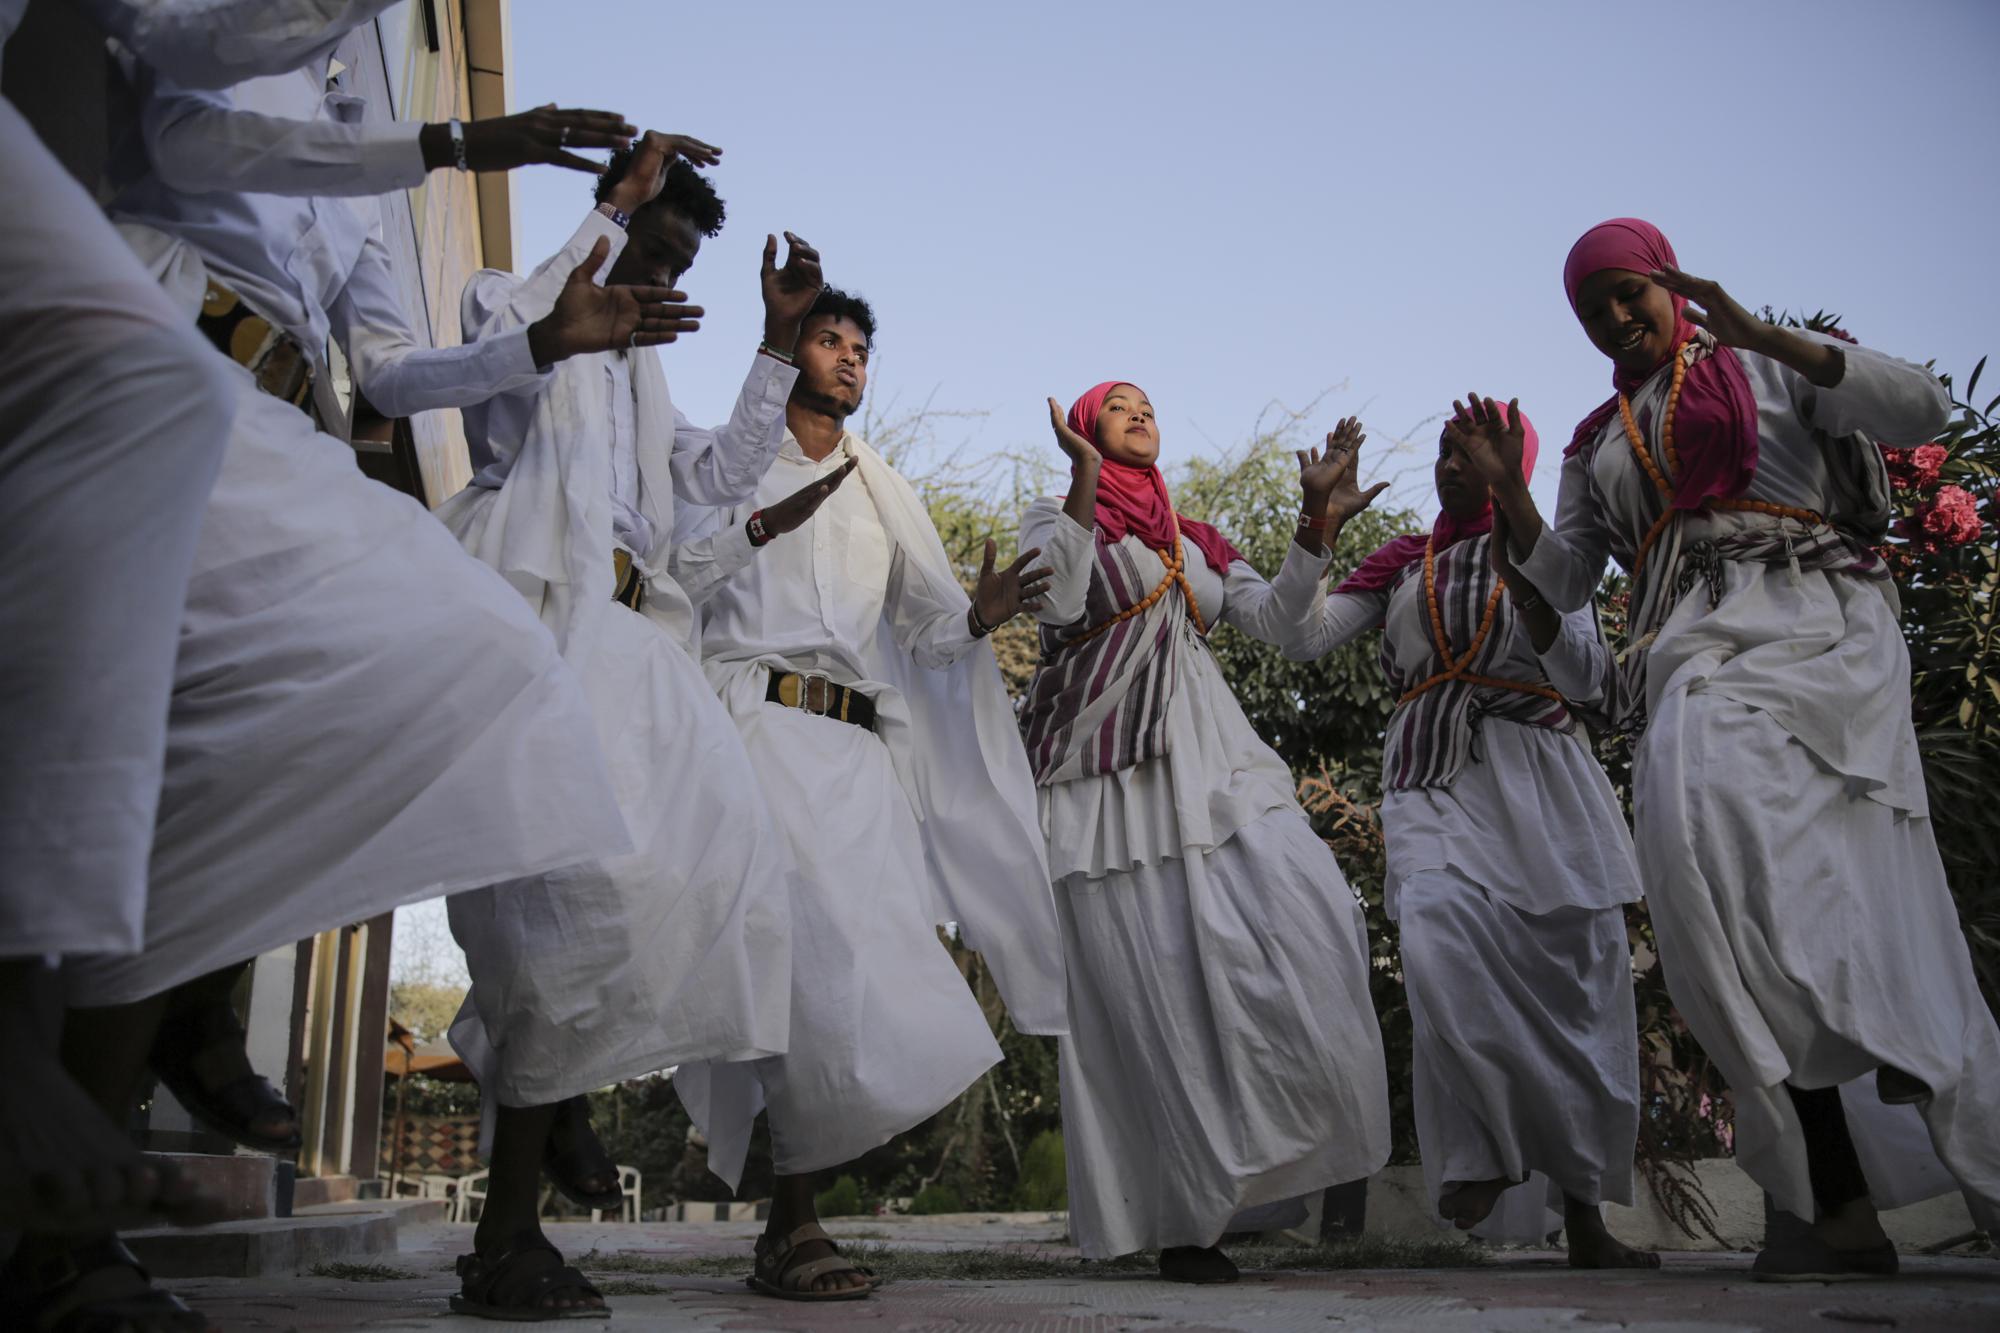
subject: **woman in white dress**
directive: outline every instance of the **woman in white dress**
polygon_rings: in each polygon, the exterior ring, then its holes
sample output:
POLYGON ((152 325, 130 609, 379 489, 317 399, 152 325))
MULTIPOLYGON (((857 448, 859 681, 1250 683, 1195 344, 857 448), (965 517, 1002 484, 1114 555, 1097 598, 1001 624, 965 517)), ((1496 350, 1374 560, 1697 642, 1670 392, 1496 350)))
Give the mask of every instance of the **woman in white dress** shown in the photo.
POLYGON ((1948 396, 1927 370, 1832 338, 1777 328, 1750 315, 1716 284, 1684 274, 1663 234, 1636 218, 1593 227, 1571 250, 1564 283, 1584 331, 1614 365, 1615 395, 1580 425, 1565 455, 1556 526, 1546 529, 1518 473, 1519 437, 1486 400, 1462 409, 1447 433, 1504 514, 1519 571, 1560 610, 1586 605, 1610 557, 1633 575, 1626 725, 1641 732, 1634 754, 1635 839, 1668 984, 1678 1007, 1733 1089, 1738 1163, 1787 1211, 1815 1222, 1760 1254, 1755 1273, 1773 1280, 1894 1273, 1898 1261, 1874 1211, 1959 1186, 1982 1227, 2000 1219, 2000 1032, 1980 995, 1935 843, 1909 703, 1909 658, 1898 627, 1896 591, 1874 550, 1890 514, 1886 468, 1877 444, 1929 441, 1948 419, 1948 396))
MULTIPOLYGON (((1060 1065, 1072 1235, 1086 1258, 1159 1248, 1161 1275, 1182 1282, 1232 1282, 1238 1271, 1215 1244, 1239 1210, 1367 1176, 1387 1160, 1389 1141, 1384 1058, 1368 987, 1368 948, 1359 904, 1297 803, 1286 764, 1254 734, 1204 639, 1220 621, 1271 643, 1296 633, 1318 598, 1319 559, 1295 547, 1275 582, 1266 582, 1211 526, 1176 516, 1155 463, 1160 442, 1150 401, 1130 382, 1105 382, 1083 395, 1064 418, 1050 400, 1056 438, 1073 463, 1069 496, 1035 501, 1022 521, 1021 548, 1039 547, 1054 576, 1040 612, 1043 655, 1020 715, 1040 798, 1069 978, 1070 1034, 1062 1043, 1060 1065)), ((1308 512, 1322 512, 1334 467, 1314 457, 1302 472, 1308 512)))
MULTIPOLYGON (((1622 905, 1640 898, 1639 876, 1622 810, 1576 716, 1607 702, 1612 669, 1593 605, 1560 615, 1507 564, 1486 486, 1472 479, 1457 452, 1442 440, 1433 475, 1442 512, 1430 532, 1399 537, 1374 552, 1333 593, 1288 655, 1312 660, 1379 627, 1383 670, 1398 701, 1384 740, 1382 819, 1388 854, 1384 909, 1400 925, 1403 971, 1414 1027, 1414 1103, 1427 1190, 1443 1220, 1492 1240, 1536 1243, 1561 1225, 1573 1268, 1657 1267, 1658 1256, 1622 1246, 1603 1225, 1602 1202, 1630 1203, 1639 1093, 1632 974, 1622 905), (1535 1174, 1538 1186, 1506 1193, 1535 1174)), ((1329 439, 1344 467, 1324 517, 1326 548, 1372 497, 1356 486, 1357 455, 1329 439)), ((1532 473, 1537 436, 1524 418, 1523 477, 1532 473)))

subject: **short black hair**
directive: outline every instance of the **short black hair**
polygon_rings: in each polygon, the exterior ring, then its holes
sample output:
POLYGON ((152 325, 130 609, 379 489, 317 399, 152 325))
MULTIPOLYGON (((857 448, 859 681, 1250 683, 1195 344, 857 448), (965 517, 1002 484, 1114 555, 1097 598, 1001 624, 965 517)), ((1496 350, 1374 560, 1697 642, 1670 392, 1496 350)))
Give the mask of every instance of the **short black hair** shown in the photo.
MULTIPOLYGON (((713 238, 721 231, 726 218, 726 207, 709 178, 701 174, 683 158, 675 157, 669 165, 661 191, 646 207, 667 207, 688 217, 704 236, 713 238)), ((594 191, 596 202, 604 202, 611 191, 628 173, 633 155, 630 150, 617 150, 611 157, 605 171, 597 180, 594 191)))
POLYGON ((862 297, 831 286, 823 288, 805 318, 809 320, 816 316, 849 319, 864 332, 868 347, 872 353, 877 328, 876 317, 869 303, 862 297))

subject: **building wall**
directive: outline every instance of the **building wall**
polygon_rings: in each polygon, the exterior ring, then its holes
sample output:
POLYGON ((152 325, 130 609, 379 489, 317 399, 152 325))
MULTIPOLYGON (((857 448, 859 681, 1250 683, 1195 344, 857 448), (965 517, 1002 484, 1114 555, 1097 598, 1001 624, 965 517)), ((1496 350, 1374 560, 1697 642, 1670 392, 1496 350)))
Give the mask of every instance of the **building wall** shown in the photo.
MULTIPOLYGON (((402 0, 352 35, 339 54, 354 72, 355 87, 369 99, 369 117, 438 122, 504 114, 507 103, 507 6, 499 0, 402 0)), ((422 187, 381 200, 386 240, 404 284, 405 305, 414 326, 436 347, 461 343, 458 298, 470 276, 481 267, 514 268, 512 198, 505 175, 484 176, 445 170, 431 173, 422 187)), ((434 506, 464 486, 470 477, 462 422, 454 410, 422 413, 411 421, 427 497, 434 506)))

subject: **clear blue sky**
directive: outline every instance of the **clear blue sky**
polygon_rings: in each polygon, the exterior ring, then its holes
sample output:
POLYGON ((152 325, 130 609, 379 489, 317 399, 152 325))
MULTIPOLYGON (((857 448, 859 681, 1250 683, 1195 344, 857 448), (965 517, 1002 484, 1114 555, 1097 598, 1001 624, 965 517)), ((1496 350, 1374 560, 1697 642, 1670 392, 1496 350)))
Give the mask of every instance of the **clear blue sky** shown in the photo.
MULTIPOLYGON (((1560 263, 1576 234, 1607 216, 1636 213, 1661 225, 1690 271, 1719 280, 1746 304, 1838 311, 1863 342, 1964 375, 1981 353, 2000 350, 2000 78, 2000 6, 1985 0, 1878 3, 1262 3, 754 4, 520 0, 512 5, 515 103, 605 106, 646 127, 696 134, 728 150, 715 175, 731 219, 684 284, 711 314, 703 331, 664 353, 676 401, 699 420, 726 414, 760 331, 755 260, 765 232, 789 227, 822 248, 831 280, 869 296, 881 317, 877 393, 989 414, 942 432, 969 453, 1046 444, 1045 395, 1068 400, 1100 378, 1132 377, 1157 404, 1167 455, 1234 445, 1272 399, 1299 405, 1332 386, 1316 423, 1358 410, 1378 434, 1403 435, 1467 388, 1518 396, 1553 445, 1607 392, 1608 366, 1583 339, 1560 292, 1560 263)), ((589 200, 583 177, 546 169, 517 175, 524 265, 563 241, 589 200)))

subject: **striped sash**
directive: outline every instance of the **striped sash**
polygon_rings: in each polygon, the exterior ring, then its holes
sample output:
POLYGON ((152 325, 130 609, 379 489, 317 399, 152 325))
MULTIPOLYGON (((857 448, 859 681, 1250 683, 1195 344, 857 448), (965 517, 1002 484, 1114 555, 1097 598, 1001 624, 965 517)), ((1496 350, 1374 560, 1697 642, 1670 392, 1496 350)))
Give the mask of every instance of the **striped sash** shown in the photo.
MULTIPOLYGON (((1488 683, 1495 678, 1494 665, 1514 631, 1515 612, 1506 596, 1493 599, 1499 585, 1488 559, 1489 534, 1455 543, 1434 559, 1436 606, 1448 643, 1439 645, 1428 612, 1424 614, 1430 651, 1421 661, 1398 663, 1391 650, 1388 634, 1382 637, 1381 664, 1392 690, 1401 700, 1389 721, 1384 740, 1383 787, 1392 790, 1450 786, 1468 760, 1477 760, 1478 729, 1488 716, 1568 734, 1576 730, 1576 719, 1565 702, 1523 689, 1488 683), (1494 620, 1482 641, 1478 633, 1490 607, 1494 620), (1465 658, 1477 640, 1479 646, 1467 663, 1465 658)), ((1548 681, 1538 669, 1529 678, 1509 684, 1546 689, 1548 681)), ((1418 580, 1421 598, 1422 562, 1411 565, 1402 578, 1418 580)))
POLYGON ((1171 574, 1158 555, 1127 542, 1094 544, 1096 560, 1081 620, 1065 627, 1040 626, 1041 657, 1020 709, 1019 723, 1038 785, 1118 772, 1167 753, 1166 708, 1177 682, 1172 640, 1190 625, 1187 602, 1178 587, 1169 587, 1143 610, 1091 633, 1145 600, 1171 574))

